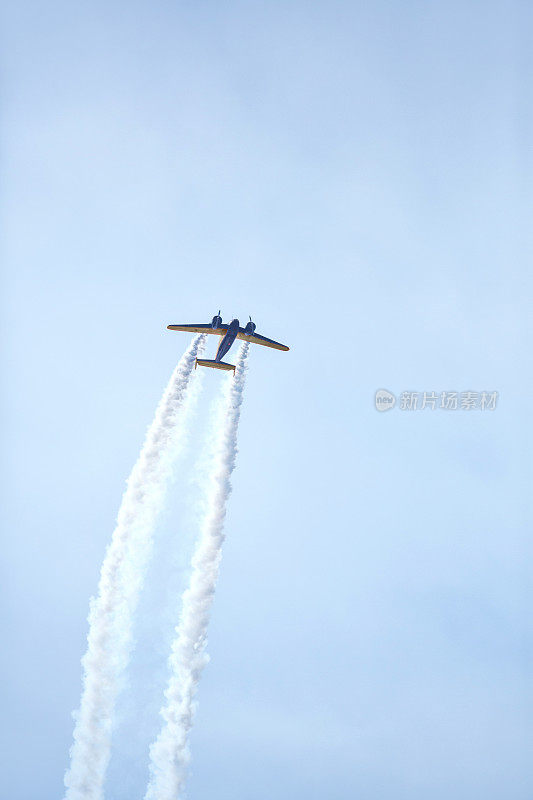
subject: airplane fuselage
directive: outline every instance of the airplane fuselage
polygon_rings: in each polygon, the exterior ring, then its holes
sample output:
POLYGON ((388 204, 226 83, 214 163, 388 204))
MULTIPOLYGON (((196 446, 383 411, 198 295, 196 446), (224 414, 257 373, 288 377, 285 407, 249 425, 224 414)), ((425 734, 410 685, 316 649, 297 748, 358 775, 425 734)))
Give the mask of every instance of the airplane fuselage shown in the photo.
POLYGON ((240 324, 238 319, 233 319, 229 326, 227 331, 221 339, 215 358, 215 361, 221 361, 225 354, 228 352, 236 338, 239 331, 240 324))

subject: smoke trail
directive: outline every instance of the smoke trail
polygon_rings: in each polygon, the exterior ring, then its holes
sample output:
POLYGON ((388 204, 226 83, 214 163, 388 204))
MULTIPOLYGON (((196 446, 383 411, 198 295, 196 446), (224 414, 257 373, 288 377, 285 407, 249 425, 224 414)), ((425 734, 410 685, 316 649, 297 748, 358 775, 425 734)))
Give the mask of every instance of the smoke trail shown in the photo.
POLYGON ((204 349, 206 336, 196 336, 176 367, 159 404, 137 461, 129 477, 117 518, 116 526, 102 565, 97 598, 90 599, 88 646, 82 661, 83 673, 83 687, 79 710, 75 714, 74 742, 70 752, 71 764, 65 776, 66 800, 101 800, 106 770, 109 762, 113 713, 132 646, 132 621, 152 549, 154 524, 162 505, 173 462, 185 437, 188 414, 197 390, 196 380, 191 383, 191 375, 197 355, 204 349))
POLYGON ((202 670, 209 658, 205 651, 207 640, 207 630, 211 606, 217 580, 224 536, 223 531, 227 500, 231 491, 230 478, 234 467, 237 450, 237 432, 246 374, 249 343, 244 343, 240 350, 234 379, 230 377, 226 383, 218 421, 218 437, 212 469, 207 510, 193 560, 193 569, 189 587, 183 595, 183 607, 170 658, 171 675, 165 694, 166 702, 161 711, 164 722, 161 732, 150 748, 150 780, 144 800, 176 800, 184 786, 189 759, 188 734, 192 726, 194 713, 194 699, 202 670))

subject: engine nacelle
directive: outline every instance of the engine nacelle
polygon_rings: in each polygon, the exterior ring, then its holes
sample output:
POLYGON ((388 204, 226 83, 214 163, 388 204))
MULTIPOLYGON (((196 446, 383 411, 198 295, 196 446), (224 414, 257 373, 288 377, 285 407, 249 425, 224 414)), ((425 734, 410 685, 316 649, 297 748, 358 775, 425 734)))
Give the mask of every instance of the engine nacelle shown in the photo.
POLYGON ((220 316, 220 311, 219 309, 218 315, 215 315, 212 320, 211 326, 214 330, 215 329, 219 328, 222 324, 222 319, 220 316))
POLYGON ((244 330, 245 334, 249 335, 253 335, 256 328, 256 326, 252 321, 250 317, 250 321, 246 324, 246 326, 244 330))

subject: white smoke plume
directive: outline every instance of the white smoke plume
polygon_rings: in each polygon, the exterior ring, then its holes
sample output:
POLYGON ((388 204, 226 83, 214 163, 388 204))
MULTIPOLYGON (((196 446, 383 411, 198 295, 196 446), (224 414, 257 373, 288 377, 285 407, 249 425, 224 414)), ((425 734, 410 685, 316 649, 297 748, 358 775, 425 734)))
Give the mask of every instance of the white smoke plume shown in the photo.
POLYGON ((159 404, 137 461, 128 479, 113 534, 102 565, 97 597, 90 600, 88 647, 82 660, 83 674, 83 687, 79 709, 75 714, 74 742, 70 752, 71 764, 65 776, 66 800, 102 800, 103 786, 110 755, 113 714, 132 648, 132 622, 152 550, 155 522, 164 502, 166 488, 172 473, 172 465, 186 437, 188 416, 198 389, 197 380, 191 380, 196 357, 204 350, 206 335, 195 337, 175 369, 159 404))
POLYGON ((230 477, 234 468, 237 450, 237 432, 246 374, 249 344, 244 342, 239 353, 235 376, 227 378, 217 424, 217 438, 208 494, 208 505, 192 564, 193 568, 189 588, 184 592, 182 611, 169 662, 171 674, 165 694, 166 701, 161 711, 164 722, 160 733, 150 748, 150 779, 144 800, 176 800, 183 789, 189 760, 188 735, 193 723, 195 695, 203 668, 209 659, 206 651, 208 622, 218 574, 224 537, 223 530, 227 500, 231 491, 230 477))

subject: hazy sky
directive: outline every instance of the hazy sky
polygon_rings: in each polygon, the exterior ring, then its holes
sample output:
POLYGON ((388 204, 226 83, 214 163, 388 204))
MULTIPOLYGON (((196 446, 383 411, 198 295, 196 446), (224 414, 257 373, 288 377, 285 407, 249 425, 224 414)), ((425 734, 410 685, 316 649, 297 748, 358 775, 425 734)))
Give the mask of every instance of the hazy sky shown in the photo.
MULTIPOLYGON (((531 413, 531 45, 533 13, 527 2, 386 2, 29 2, 21 0, 4 6, 2 106, 3 541, 1 682, 3 689, 2 794, 13 800, 56 800, 61 794, 73 728, 70 712, 78 705, 87 611, 127 477, 159 397, 189 337, 164 330, 168 323, 207 321, 220 308, 225 319, 252 315, 261 333, 291 345, 289 354, 255 347, 246 392, 222 568, 210 631, 210 662, 201 681, 189 799, 398 800, 529 800, 531 796, 531 413), (375 411, 374 391, 499 391, 495 411, 375 411)), ((179 466, 139 615, 136 651, 122 703, 106 795, 114 800, 142 799, 165 675, 165 660, 196 530, 196 465, 208 425, 210 400, 224 376, 208 370, 187 458, 179 466)))

